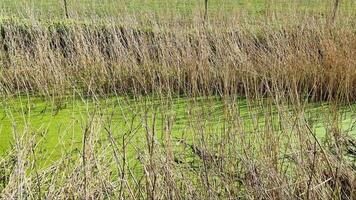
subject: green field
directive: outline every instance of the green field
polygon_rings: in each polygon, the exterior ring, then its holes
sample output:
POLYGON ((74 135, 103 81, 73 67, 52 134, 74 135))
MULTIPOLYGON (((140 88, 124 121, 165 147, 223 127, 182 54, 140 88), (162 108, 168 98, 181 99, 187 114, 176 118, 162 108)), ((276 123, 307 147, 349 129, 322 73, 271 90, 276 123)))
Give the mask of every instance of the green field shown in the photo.
MULTIPOLYGON (((197 15, 203 15, 204 0, 198 0, 196 1, 190 0, 104 0, 100 1, 96 0, 67 0, 69 13, 75 18, 102 18, 114 19, 121 16, 126 15, 142 16, 143 15, 158 19, 190 19, 197 15)), ((242 14, 246 14, 250 16, 263 16, 268 12, 274 12, 287 14, 294 13, 308 13, 316 16, 321 14, 325 15, 331 11, 333 6, 332 2, 324 0, 295 0, 287 1, 275 0, 271 1, 261 0, 226 0, 222 1, 218 0, 209 0, 209 12, 212 17, 219 15, 230 16, 242 14)), ((40 19, 61 18, 65 17, 63 0, 4 0, 0 2, 0 10, 2 14, 8 16, 35 17, 39 17, 40 19)), ((341 4, 340 8, 344 14, 354 14, 356 5, 355 1, 351 0, 343 0, 341 4)))

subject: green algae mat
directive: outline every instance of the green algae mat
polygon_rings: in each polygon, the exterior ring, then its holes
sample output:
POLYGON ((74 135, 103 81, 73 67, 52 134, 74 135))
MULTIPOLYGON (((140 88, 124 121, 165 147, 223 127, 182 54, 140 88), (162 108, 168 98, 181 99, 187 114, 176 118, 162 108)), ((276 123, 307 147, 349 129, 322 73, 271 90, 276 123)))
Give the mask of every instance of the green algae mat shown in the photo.
POLYGON ((280 128, 286 130, 281 122, 295 117, 299 113, 306 120, 318 137, 323 138, 327 133, 329 129, 336 125, 331 123, 337 118, 339 128, 348 135, 356 136, 356 118, 355 105, 345 105, 338 109, 337 113, 333 112, 332 106, 327 104, 307 104, 302 112, 294 110, 291 106, 280 107, 274 106, 266 106, 268 101, 261 103, 248 101, 244 99, 236 99, 232 102, 227 102, 216 97, 189 99, 191 98, 181 98, 161 99, 148 97, 137 99, 133 99, 121 97, 110 97, 103 99, 88 99, 76 97, 45 98, 23 96, 14 98, 5 98, 1 99, 0 116, 0 155, 4 155, 14 147, 22 139, 33 140, 37 150, 47 159, 47 163, 55 160, 65 152, 81 149, 84 135, 87 134, 89 125, 92 134, 97 134, 98 142, 107 140, 108 132, 119 139, 122 135, 131 133, 133 146, 131 151, 145 145, 145 138, 146 132, 155 130, 157 141, 164 140, 163 136, 168 124, 173 138, 183 138, 187 141, 193 140, 201 131, 218 134, 221 130, 233 125, 243 129, 246 134, 266 131, 266 126, 271 123, 272 132, 278 133, 280 128))

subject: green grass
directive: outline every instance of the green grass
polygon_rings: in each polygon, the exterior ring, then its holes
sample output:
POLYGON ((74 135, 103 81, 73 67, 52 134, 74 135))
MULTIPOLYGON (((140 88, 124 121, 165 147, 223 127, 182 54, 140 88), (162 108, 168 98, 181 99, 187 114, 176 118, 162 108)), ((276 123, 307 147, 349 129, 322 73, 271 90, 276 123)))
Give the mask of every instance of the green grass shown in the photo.
MULTIPOLYGON (((181 18, 191 18, 198 13, 202 14, 204 1, 202 0, 195 1, 189 0, 111 0, 67 0, 70 14, 74 15, 74 12, 79 18, 96 17, 106 17, 113 18, 121 16, 125 13, 133 14, 137 16, 144 15, 148 15, 153 17, 164 18, 176 17, 181 18)), ((229 16, 244 13, 253 16, 263 15, 267 12, 272 11, 281 12, 287 14, 291 12, 303 12, 319 14, 327 14, 331 9, 332 1, 318 0, 267 1, 265 0, 226 0, 222 1, 218 0, 209 0, 209 12, 211 16, 219 14, 229 16)), ((4 0, 0 2, 0 8, 2 15, 11 16, 21 16, 28 17, 35 16, 43 19, 54 18, 60 18, 64 17, 64 10, 63 1, 59 0, 4 0)), ((342 13, 355 13, 356 2, 352 0, 343 0, 341 6, 342 13)))

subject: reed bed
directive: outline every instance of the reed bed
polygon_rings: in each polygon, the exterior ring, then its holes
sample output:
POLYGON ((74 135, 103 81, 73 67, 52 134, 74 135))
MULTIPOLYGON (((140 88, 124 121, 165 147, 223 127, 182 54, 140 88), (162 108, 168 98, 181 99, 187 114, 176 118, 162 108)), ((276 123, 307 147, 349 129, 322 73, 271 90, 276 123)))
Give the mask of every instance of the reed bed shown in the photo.
POLYGON ((310 96, 314 99, 339 99, 354 100, 356 79, 355 60, 355 26, 353 21, 344 21, 332 26, 320 19, 308 18, 302 21, 293 21, 280 24, 269 22, 259 25, 250 26, 242 24, 209 25, 198 23, 188 27, 184 25, 171 28, 151 22, 152 28, 133 28, 108 22, 102 24, 69 22, 47 23, 28 21, 2 20, 1 25, 1 54, 2 68, 0 82, 0 90, 8 93, 15 90, 48 94, 59 92, 65 93, 68 88, 76 88, 87 93, 98 93, 102 94, 115 92, 119 94, 133 93, 138 94, 147 94, 158 91, 169 91, 173 93, 217 95, 256 93, 264 93, 267 89, 285 92, 290 95, 296 93, 303 96, 310 96))
MULTIPOLYGON (((13 135, 12 146, 0 159, 0 197, 6 199, 350 199, 356 198, 355 136, 356 62, 356 39, 355 24, 351 16, 332 22, 323 18, 308 16, 291 16, 278 21, 271 16, 268 20, 249 23, 247 19, 204 21, 198 17, 193 24, 175 23, 160 23, 154 20, 138 21, 131 19, 131 23, 124 24, 113 21, 93 22, 64 21, 48 22, 11 18, 0 20, 0 48, 1 56, 0 89, 3 105, 15 98, 24 98, 28 102, 24 107, 30 109, 32 96, 40 96, 51 103, 51 110, 62 110, 67 98, 80 98, 86 106, 89 98, 96 106, 88 106, 72 122, 79 124, 80 143, 58 140, 60 156, 54 161, 42 166, 40 161, 47 158, 40 146, 46 136, 46 129, 36 128, 24 117, 22 129, 17 126, 20 122, 13 118, 11 131, 13 135), (318 111, 319 125, 324 131, 322 135, 318 132, 308 110, 310 103, 322 103, 329 104, 318 111), (181 115, 174 106, 174 98, 182 98, 187 105, 185 112, 186 121, 182 124, 178 123, 181 115), (102 101, 108 98, 117 98, 117 105, 111 109, 102 101), (214 117, 212 111, 217 102, 221 103, 219 118, 214 117), (342 120, 344 114, 349 114, 351 121, 344 128, 342 120), (241 98, 245 101, 247 113, 241 113, 241 98), (112 119, 118 112, 121 117, 119 122, 112 119)), ((66 135, 65 131, 58 130, 58 135, 66 135)), ((13 111, 8 111, 7 115, 14 116, 13 111)), ((21 111, 25 117, 28 112, 21 111)))

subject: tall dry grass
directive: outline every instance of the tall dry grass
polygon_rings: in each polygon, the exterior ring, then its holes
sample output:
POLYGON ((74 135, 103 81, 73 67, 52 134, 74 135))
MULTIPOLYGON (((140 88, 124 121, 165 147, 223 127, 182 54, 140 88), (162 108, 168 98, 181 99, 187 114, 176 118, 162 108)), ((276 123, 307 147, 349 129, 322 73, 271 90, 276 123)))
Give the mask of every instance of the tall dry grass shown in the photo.
POLYGON ((38 92, 47 94, 55 92, 64 93, 70 88, 74 87, 86 93, 98 93, 102 94, 115 92, 120 93, 147 94, 158 91, 192 94, 219 95, 255 93, 264 93, 268 90, 284 91, 289 95, 309 96, 316 100, 337 99, 354 100, 356 79, 355 60, 355 25, 350 17, 330 27, 326 20, 308 17, 301 20, 291 17, 288 22, 269 21, 253 25, 229 22, 219 25, 198 23, 191 25, 179 25, 171 27, 150 22, 152 28, 132 28, 128 25, 118 25, 112 22, 98 23, 81 23, 71 22, 43 23, 36 21, 18 22, 14 20, 3 20, 1 24, 1 54, 2 68, 0 82, 1 91, 9 93, 16 91, 38 92))
POLYGON ((223 21, 219 24, 197 22, 191 25, 177 24, 173 27, 150 20, 151 28, 133 27, 107 21, 103 24, 74 22, 46 23, 35 21, 18 22, 10 19, 1 22, 1 62, 0 89, 3 96, 18 94, 39 95, 63 97, 71 93, 98 98, 105 95, 132 97, 145 104, 132 105, 129 113, 122 112, 125 128, 115 129, 115 120, 100 113, 105 106, 97 106, 85 112, 81 131, 82 137, 79 148, 70 148, 63 144, 62 154, 58 160, 45 167, 37 166, 43 157, 37 148, 42 135, 33 131, 29 122, 23 130, 13 128, 14 145, 0 161, 0 197, 6 199, 248 199, 356 199, 355 154, 354 126, 346 130, 340 126, 341 104, 354 102, 356 91, 356 50, 355 23, 349 18, 336 22, 331 26, 323 19, 309 17, 291 16, 283 21, 266 20, 253 25, 239 21, 223 21), (321 115, 321 124, 326 129, 325 137, 320 138, 307 111, 307 102, 320 100, 332 103, 321 115), (173 97, 178 95, 193 97, 188 103, 187 120, 177 134, 172 128, 180 125, 173 104, 173 97), (211 113, 217 101, 223 101, 222 116, 219 122, 211 113), (241 96, 247 99, 248 113, 244 117, 239 103, 241 96), (198 96, 207 99, 201 106, 198 96), (219 96, 218 100, 210 96, 219 96))

